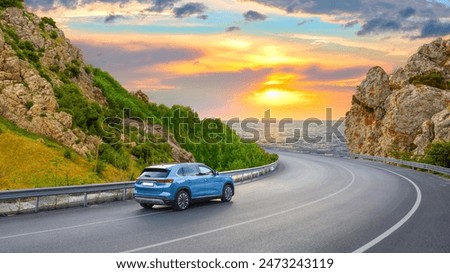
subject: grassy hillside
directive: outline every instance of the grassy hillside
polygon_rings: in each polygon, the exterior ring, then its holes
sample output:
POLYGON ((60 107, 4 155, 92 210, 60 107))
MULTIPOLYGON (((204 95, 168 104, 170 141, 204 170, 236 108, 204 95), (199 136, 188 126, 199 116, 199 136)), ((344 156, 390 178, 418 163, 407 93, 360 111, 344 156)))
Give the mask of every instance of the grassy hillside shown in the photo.
POLYGON ((135 166, 131 166, 127 171, 120 170, 108 164, 104 164, 102 172, 99 174, 95 169, 97 165, 97 161, 93 159, 89 160, 78 155, 69 149, 51 140, 38 135, 33 134, 21 129, 12 123, 0 116, 0 190, 41 187, 47 187, 99 183, 103 182, 128 180, 135 175, 141 170, 135 166))

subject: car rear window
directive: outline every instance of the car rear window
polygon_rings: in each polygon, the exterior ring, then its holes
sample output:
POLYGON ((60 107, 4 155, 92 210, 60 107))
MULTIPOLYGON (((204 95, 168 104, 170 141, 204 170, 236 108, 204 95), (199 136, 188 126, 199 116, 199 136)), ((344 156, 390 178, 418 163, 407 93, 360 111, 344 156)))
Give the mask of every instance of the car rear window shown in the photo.
POLYGON ((143 178, 166 178, 168 175, 170 171, 166 169, 159 169, 154 168, 150 169, 146 169, 141 173, 140 177, 143 178))

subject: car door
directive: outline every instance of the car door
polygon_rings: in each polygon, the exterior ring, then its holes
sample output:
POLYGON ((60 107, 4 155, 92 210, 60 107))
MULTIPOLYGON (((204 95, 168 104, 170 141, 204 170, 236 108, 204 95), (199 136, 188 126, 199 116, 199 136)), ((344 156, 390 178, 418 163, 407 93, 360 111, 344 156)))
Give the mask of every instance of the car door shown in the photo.
POLYGON ((189 188, 191 192, 191 198, 195 199, 201 197, 205 195, 204 191, 205 191, 203 183, 203 178, 199 175, 199 171, 196 166, 192 165, 188 166, 183 167, 183 174, 185 178, 185 182, 189 188))
POLYGON ((221 195, 222 191, 222 184, 220 180, 215 174, 214 170, 208 167, 203 165, 198 166, 199 170, 199 174, 204 178, 204 182, 205 192, 208 196, 217 196, 221 195))

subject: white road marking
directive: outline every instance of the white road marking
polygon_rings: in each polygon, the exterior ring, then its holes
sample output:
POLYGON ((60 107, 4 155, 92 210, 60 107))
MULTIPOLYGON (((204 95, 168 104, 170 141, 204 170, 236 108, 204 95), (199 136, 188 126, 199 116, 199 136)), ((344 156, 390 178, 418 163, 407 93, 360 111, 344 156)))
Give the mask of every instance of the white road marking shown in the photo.
POLYGON ((361 247, 352 252, 354 253, 362 253, 374 246, 400 228, 403 224, 409 220, 419 207, 421 202, 422 196, 421 192, 418 186, 410 179, 400 174, 390 170, 383 168, 379 167, 371 166, 372 167, 383 170, 389 172, 406 180, 413 185, 416 191, 417 197, 415 202, 413 206, 409 212, 398 222, 393 226, 380 235, 361 247))
POLYGON ((76 225, 57 228, 38 231, 31 232, 12 235, 0 237, 0 240, 8 239, 26 236, 35 235, 39 234, 65 230, 74 229, 82 227, 92 226, 95 225, 111 223, 121 221, 132 219, 154 215, 163 213, 162 211, 160 212, 156 212, 144 214, 140 215, 108 220, 94 222, 83 224, 76 225))
POLYGON ((355 176, 353 172, 345 167, 338 165, 340 167, 344 169, 350 173, 352 177, 351 182, 343 188, 338 191, 316 200, 285 210, 279 212, 256 218, 238 223, 203 232, 198 233, 174 239, 141 247, 125 251, 123 253, 128 253, 141 251, 149 249, 182 241, 214 233, 233 228, 240 226, 249 224, 267 219, 289 213, 296 210, 312 205, 330 198, 335 196, 343 192, 353 185, 355 181, 355 176))

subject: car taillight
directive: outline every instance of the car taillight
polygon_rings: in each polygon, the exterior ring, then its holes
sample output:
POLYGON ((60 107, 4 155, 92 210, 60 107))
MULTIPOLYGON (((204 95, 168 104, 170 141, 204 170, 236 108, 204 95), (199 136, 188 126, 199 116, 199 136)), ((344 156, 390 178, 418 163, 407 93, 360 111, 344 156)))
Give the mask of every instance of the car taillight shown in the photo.
POLYGON ((174 180, 172 179, 166 179, 162 180, 158 180, 159 183, 173 183, 174 180))

